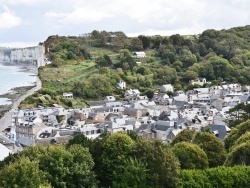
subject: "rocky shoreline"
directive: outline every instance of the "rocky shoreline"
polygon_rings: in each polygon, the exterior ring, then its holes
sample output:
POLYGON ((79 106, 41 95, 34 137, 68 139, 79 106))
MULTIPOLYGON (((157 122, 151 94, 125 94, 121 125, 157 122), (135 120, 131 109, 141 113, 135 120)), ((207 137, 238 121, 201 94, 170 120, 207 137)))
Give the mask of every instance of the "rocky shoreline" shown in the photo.
MULTIPOLYGON (((32 85, 28 86, 24 86, 12 88, 11 90, 4 94, 2 94, 1 93, 0 98, 8 98, 11 102, 11 104, 7 105, 0 105, 0 131, 2 131, 6 128, 11 125, 11 114, 20 104, 25 98, 33 94, 33 93, 41 88, 41 82, 38 76, 36 82, 32 85)), ((34 66, 29 66, 18 64, 4 64, 2 65, 13 66, 19 67, 19 71, 25 72, 28 74, 32 74, 32 76, 37 76, 38 70, 38 68, 34 66)))
POLYGON ((12 103, 8 105, 0 105, 0 118, 2 118, 6 112, 8 112, 12 107, 14 102, 18 100, 19 98, 25 94, 31 89, 35 87, 35 85, 33 86, 25 86, 12 88, 9 92, 1 95, 0 94, 0 98, 8 98, 12 103))

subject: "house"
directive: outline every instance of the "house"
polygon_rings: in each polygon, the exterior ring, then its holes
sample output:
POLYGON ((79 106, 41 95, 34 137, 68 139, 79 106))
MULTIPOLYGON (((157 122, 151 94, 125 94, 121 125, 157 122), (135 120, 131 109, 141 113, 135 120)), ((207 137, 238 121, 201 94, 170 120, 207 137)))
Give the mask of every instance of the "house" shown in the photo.
POLYGON ((159 89, 159 90, 161 93, 165 93, 169 91, 170 92, 174 92, 174 89, 172 85, 170 84, 165 84, 167 85, 162 85, 159 89))
POLYGON ((200 77, 194 80, 192 80, 189 82, 193 85, 196 84, 202 86, 205 84, 206 84, 206 78, 202 78, 200 77))
POLYGON ((104 99, 105 102, 112 102, 116 101, 116 98, 113 96, 106 96, 104 99))
POLYGON ((137 58, 142 58, 146 57, 146 53, 142 51, 140 52, 133 52, 132 57, 137 58))
POLYGON ((210 124, 208 125, 211 129, 211 130, 215 135, 216 136, 221 140, 223 141, 225 137, 231 130, 227 125, 214 124, 210 124))
POLYGON ((166 93, 161 93, 157 95, 154 95, 153 99, 152 99, 156 104, 163 105, 169 105, 170 104, 169 97, 166 93))
POLYGON ((167 140, 171 140, 172 141, 176 136, 176 135, 180 133, 183 129, 170 129, 168 132, 167 136, 167 140))
POLYGON ((148 101, 148 97, 145 95, 143 96, 138 96, 138 98, 137 99, 141 101, 148 101))
POLYGON ((85 121, 88 117, 89 112, 88 112, 81 110, 75 110, 71 112, 74 114, 72 114, 74 118, 80 121, 85 121))
POLYGON ((128 101, 132 101, 137 100, 138 96, 139 98, 140 92, 138 89, 129 89, 131 90, 126 90, 124 94, 124 98, 128 100, 128 101))
POLYGON ((66 92, 68 93, 63 93, 63 97, 67 99, 73 99, 73 93, 71 92, 66 92))
POLYGON ((223 90, 230 92, 240 92, 241 90, 241 85, 236 83, 234 84, 228 84, 222 85, 223 90))
POLYGON ((126 87, 126 82, 125 82, 121 80, 117 83, 117 88, 120 89, 125 89, 126 87))
POLYGON ((225 125, 225 121, 226 119, 224 115, 220 112, 219 112, 215 114, 213 118, 213 123, 216 124, 225 125))
POLYGON ((129 108, 125 108, 124 111, 124 115, 126 115, 134 117, 142 117, 143 112, 142 111, 141 109, 129 108))
POLYGON ((25 137, 35 140, 36 138, 36 133, 41 129, 48 126, 44 125, 45 124, 35 124, 32 122, 26 122, 26 121, 19 124, 16 124, 16 137, 17 139, 21 137, 25 137))

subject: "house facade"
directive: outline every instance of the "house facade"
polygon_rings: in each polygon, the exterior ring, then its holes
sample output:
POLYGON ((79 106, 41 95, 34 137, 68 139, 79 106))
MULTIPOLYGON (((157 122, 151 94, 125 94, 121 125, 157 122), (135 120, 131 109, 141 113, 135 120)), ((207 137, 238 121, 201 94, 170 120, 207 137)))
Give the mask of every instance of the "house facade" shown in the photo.
POLYGON ((140 52, 133 52, 132 57, 137 58, 142 58, 146 57, 146 53, 142 51, 140 52))

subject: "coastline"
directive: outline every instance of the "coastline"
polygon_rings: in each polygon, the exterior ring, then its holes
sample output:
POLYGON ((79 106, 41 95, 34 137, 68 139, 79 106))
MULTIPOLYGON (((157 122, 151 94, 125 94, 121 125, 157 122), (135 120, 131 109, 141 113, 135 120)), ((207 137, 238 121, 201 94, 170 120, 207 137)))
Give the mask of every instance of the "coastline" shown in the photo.
POLYGON ((12 64, 0 63, 3 65, 11 66, 15 66, 20 68, 20 71, 33 74, 36 76, 36 80, 35 85, 17 87, 13 88, 9 91, 6 93, 0 95, 0 97, 10 99, 12 103, 8 105, 1 105, 0 108, 0 132, 12 125, 11 118, 12 113, 17 109, 21 102, 27 97, 33 94, 33 93, 41 88, 42 84, 37 74, 38 72, 38 68, 34 66, 29 66, 22 64, 12 64))

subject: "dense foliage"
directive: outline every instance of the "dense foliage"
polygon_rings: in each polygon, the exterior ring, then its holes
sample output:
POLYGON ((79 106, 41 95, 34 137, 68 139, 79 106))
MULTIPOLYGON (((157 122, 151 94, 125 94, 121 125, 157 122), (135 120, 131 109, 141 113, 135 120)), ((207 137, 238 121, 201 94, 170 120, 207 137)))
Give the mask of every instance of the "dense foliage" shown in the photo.
POLYGON ((83 135, 79 135, 75 137, 65 146, 60 145, 40 146, 29 147, 18 154, 11 155, 0 163, 0 174, 5 174, 4 169, 8 172, 0 178, 0 183, 1 187, 35 187, 41 185, 50 185, 53 187, 103 187, 136 187, 140 188, 147 187, 176 187, 179 182, 179 172, 180 174, 179 162, 173 153, 171 149, 158 140, 151 142, 138 137, 131 133, 116 133, 111 135, 104 133, 101 140, 99 138, 92 140, 88 139, 83 135), (25 180, 33 180, 33 182, 24 184, 25 180), (25 161, 28 166, 23 166, 25 161), (17 181, 22 177, 23 181, 17 181), (29 170, 32 167, 34 171, 29 170), (4 178, 8 175, 8 178, 4 178))
POLYGON ((182 180, 178 187, 181 188, 215 188, 213 187, 226 188, 233 187, 242 188, 249 187, 250 183, 250 167, 248 166, 236 166, 234 167, 223 167, 211 168, 203 170, 185 170, 181 171, 180 178, 182 180))
POLYGON ((250 104, 241 103, 237 105, 232 108, 227 112, 228 116, 228 117, 226 121, 226 122, 229 126, 230 127, 234 127, 239 124, 246 121, 250 118, 250 104))
MULTIPOLYGON (((0 187, 96 187, 119 187, 123 188, 130 187, 144 188, 183 187, 248 187, 250 183, 249 178, 250 171, 249 166, 250 151, 249 136, 249 129, 245 127, 243 133, 239 138, 234 141, 229 153, 225 156, 225 151, 222 142, 212 134, 208 132, 203 132, 183 131, 176 141, 180 140, 173 145, 165 144, 159 140, 149 141, 136 135, 135 133, 130 131, 126 133, 119 132, 111 135, 106 131, 102 134, 100 138, 93 139, 89 139, 82 135, 78 135, 69 141, 67 145, 57 145, 41 146, 39 145, 27 148, 20 153, 11 155, 0 162, 0 187)), ((243 123, 235 127, 242 130, 243 123)))
POLYGON ((180 162, 182 170, 183 169, 204 169, 208 167, 208 161, 207 154, 197 145, 190 143, 186 142, 182 142, 180 143, 176 143, 178 144, 174 145, 173 150, 174 154, 176 155, 180 162))
POLYGON ((224 143, 220 141, 221 140, 214 135, 210 133, 206 132, 197 132, 193 140, 193 143, 198 145, 202 149, 203 149, 206 154, 207 154, 209 165, 209 167, 213 167, 222 166, 224 162, 226 157, 226 153, 224 147, 224 143))
POLYGON ((247 132, 250 131, 250 120, 248 120, 238 125, 234 128, 231 131, 225 139, 225 148, 229 150, 239 138, 247 132))
MULTIPOLYGON (((77 97, 87 100, 96 100, 104 97, 107 95, 115 95, 119 98, 123 97, 122 92, 116 89, 116 83, 120 80, 124 80, 127 84, 127 88, 137 88, 143 93, 151 89, 156 90, 161 84, 173 84, 176 90, 182 89, 186 90, 201 86, 197 85, 192 85, 188 82, 199 77, 204 77, 213 84, 221 84, 222 81, 231 82, 238 82, 244 85, 250 83, 250 46, 248 42, 250 37, 250 26, 246 26, 219 31, 211 29, 203 32, 199 35, 182 36, 177 34, 170 36, 147 36, 141 35, 137 37, 128 37, 122 32, 94 31, 88 34, 76 37, 58 37, 55 41, 50 44, 48 56, 52 63, 51 65, 45 68, 41 68, 39 72, 40 77, 43 82, 43 89, 49 92, 54 91, 56 96, 61 95, 62 92, 73 92, 77 97), (132 55, 134 51, 146 51, 146 57, 142 58, 134 58, 132 55), (105 75, 104 83, 100 85, 100 82, 93 82, 93 77, 97 80, 102 80, 105 75), (139 67, 135 62, 141 62, 139 67), (108 89, 104 88, 108 85, 108 89)), ((43 103, 41 97, 35 100, 29 102, 35 105, 43 103)), ((54 96, 54 102, 58 101, 54 96)), ((60 101, 67 106, 66 102, 60 101)), ((49 105, 54 103, 48 101, 49 105)))

